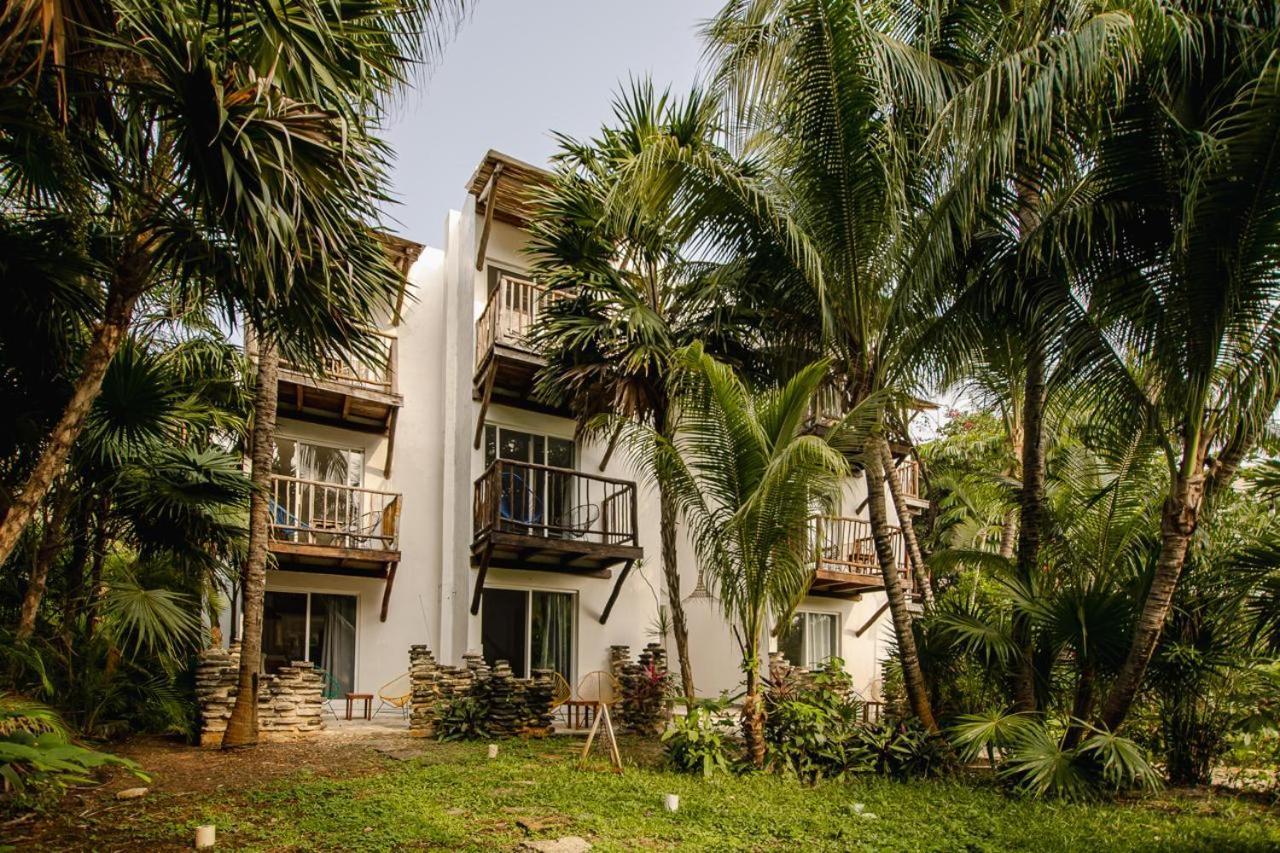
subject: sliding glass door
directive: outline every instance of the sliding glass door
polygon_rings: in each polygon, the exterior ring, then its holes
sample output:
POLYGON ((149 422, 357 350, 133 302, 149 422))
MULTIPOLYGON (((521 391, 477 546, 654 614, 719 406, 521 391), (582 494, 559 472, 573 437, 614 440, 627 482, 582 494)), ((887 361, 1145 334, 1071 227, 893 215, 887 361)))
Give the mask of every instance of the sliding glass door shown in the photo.
POLYGON ((534 669, 551 669, 573 683, 573 654, 576 625, 576 594, 568 592, 514 590, 486 587, 483 596, 483 608, 481 618, 482 650, 486 663, 492 666, 499 660, 507 660, 517 677, 527 677, 534 669))
POLYGON ((295 661, 309 660, 328 675, 326 686, 327 698, 340 697, 355 690, 356 596, 318 593, 267 591, 264 599, 263 650, 263 668, 268 674, 295 661))

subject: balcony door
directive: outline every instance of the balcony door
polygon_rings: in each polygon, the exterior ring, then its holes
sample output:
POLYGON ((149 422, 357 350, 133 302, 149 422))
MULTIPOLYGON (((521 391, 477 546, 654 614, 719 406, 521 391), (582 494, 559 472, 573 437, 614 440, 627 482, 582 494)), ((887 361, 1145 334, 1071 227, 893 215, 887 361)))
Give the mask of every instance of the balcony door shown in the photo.
POLYGON ((276 440, 272 473, 279 477, 274 490, 274 523, 285 531, 293 542, 341 547, 351 532, 360 530, 362 511, 358 494, 351 489, 363 486, 364 450, 334 446, 280 435, 276 440))
POLYGON ((575 443, 570 440, 525 432, 489 424, 485 429, 485 465, 487 469, 497 459, 529 466, 513 465, 503 471, 501 486, 499 513, 503 522, 531 535, 559 535, 559 531, 568 526, 573 511, 575 478, 572 472, 575 466, 575 443), (564 471, 547 471, 548 467, 564 471))

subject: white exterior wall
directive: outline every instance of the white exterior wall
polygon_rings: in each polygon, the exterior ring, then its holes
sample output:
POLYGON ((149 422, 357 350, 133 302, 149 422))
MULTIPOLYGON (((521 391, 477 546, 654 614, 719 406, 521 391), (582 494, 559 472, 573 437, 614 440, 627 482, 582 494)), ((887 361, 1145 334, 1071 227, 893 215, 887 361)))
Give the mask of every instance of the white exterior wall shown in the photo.
MULTIPOLYGON (((410 272, 410 294, 398 329, 398 390, 405 400, 396 422, 392 475, 385 476, 388 437, 280 417, 278 434, 365 450, 364 487, 397 492, 403 495, 399 531, 401 555, 385 623, 379 620, 384 584, 383 580, 276 569, 268 573, 269 590, 354 594, 358 597, 355 690, 371 693, 407 670, 409 645, 425 642, 442 662, 458 663, 464 653, 481 651, 481 616, 468 612, 477 573, 470 563, 473 482, 484 470, 484 449, 472 447, 480 404, 473 399, 474 325, 487 299, 487 271, 475 269, 476 245, 483 224, 469 195, 460 211, 451 211, 444 221, 443 250, 426 248, 410 272)), ((667 601, 661 564, 658 500, 654 488, 630 470, 624 453, 616 453, 606 471, 599 471, 602 446, 577 444, 577 465, 584 472, 637 482, 639 541, 645 556, 631 571, 606 626, 598 620, 622 568, 616 566, 610 579, 537 571, 490 568, 485 586, 575 592, 578 598, 575 668, 577 677, 607 666, 609 645, 626 643, 636 649, 655 639, 652 632, 667 601)), ((679 536, 680 576, 690 632, 692 665, 700 696, 738 693, 742 681, 738 644, 714 598, 690 597, 697 580, 696 560, 686 536, 679 536)), ((808 596, 799 609, 840 615, 840 654, 859 691, 868 699, 878 695, 879 666, 893 634, 887 611, 868 624, 886 600, 883 593, 868 593, 855 600, 808 596)), ((486 422, 572 440, 572 420, 494 403, 486 422)), ((523 231, 495 220, 486 249, 487 262, 506 269, 525 270, 523 231)), ((865 518, 865 477, 852 477, 840 512, 865 518)), ((759 638, 762 653, 778 648, 775 637, 759 638)), ((673 667, 677 656, 673 640, 666 641, 673 667)))

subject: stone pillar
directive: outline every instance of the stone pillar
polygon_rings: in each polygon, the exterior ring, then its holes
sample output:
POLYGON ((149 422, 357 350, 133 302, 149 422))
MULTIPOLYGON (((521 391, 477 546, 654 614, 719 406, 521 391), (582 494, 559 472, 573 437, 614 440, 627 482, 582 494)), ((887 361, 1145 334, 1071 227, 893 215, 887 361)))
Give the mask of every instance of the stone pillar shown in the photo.
MULTIPOLYGON (((259 740, 263 742, 294 740, 308 737, 323 729, 324 678, 311 662, 296 661, 272 674, 262 674, 259 683, 258 712, 259 740)), ((200 653, 196 668, 196 696, 200 717, 200 742, 203 747, 219 747, 238 689, 239 644, 233 644, 230 649, 208 648, 200 653)))

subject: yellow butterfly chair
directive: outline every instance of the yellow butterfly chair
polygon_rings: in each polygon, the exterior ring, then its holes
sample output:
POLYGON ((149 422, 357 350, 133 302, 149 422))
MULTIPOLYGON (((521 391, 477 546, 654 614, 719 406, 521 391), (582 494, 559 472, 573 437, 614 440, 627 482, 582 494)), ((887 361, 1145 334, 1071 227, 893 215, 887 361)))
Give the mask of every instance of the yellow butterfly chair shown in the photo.
POLYGON ((592 714, 597 713, 600 706, 611 706, 619 701, 621 697, 621 687, 616 678, 610 672, 597 670, 589 673, 581 680, 578 686, 578 695, 577 702, 585 705, 588 712, 584 724, 589 725, 592 714))
POLYGON ((391 708, 399 711, 403 717, 407 717, 412 696, 410 673, 406 672, 382 686, 378 689, 379 707, 375 712, 375 716, 386 708, 391 708))

